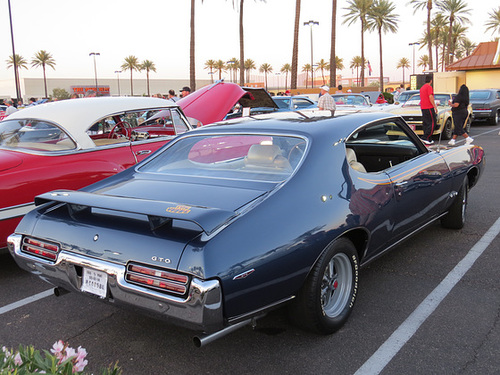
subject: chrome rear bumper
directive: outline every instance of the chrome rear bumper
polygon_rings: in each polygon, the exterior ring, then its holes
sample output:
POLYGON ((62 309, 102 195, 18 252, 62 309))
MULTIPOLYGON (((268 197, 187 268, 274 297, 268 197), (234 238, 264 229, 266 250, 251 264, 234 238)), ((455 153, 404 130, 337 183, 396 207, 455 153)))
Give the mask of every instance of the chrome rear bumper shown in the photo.
POLYGON ((105 301, 119 305, 127 306, 150 313, 178 325, 198 331, 213 332, 224 328, 222 297, 222 291, 218 280, 203 280, 196 278, 192 278, 186 298, 181 298, 169 295, 128 283, 125 279, 126 266, 68 252, 63 250, 59 253, 56 262, 47 261, 25 253, 21 252, 22 235, 14 234, 8 237, 9 250, 19 266, 58 287, 87 294, 81 291, 82 281, 82 268, 88 268, 106 273, 108 275, 107 290, 105 301))

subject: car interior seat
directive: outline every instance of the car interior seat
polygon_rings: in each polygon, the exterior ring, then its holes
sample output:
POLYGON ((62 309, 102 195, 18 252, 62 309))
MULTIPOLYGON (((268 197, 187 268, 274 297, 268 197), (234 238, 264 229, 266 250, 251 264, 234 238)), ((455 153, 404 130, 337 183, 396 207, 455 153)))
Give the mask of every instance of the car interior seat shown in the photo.
POLYGON ((245 159, 245 166, 252 168, 270 168, 288 171, 292 170, 291 166, 289 162, 282 154, 280 147, 276 145, 267 145, 255 144, 251 146, 245 159))
POLYGON ((365 168, 362 163, 358 162, 357 159, 355 151, 351 148, 346 148, 346 157, 349 164, 354 170, 365 173, 367 172, 365 168))

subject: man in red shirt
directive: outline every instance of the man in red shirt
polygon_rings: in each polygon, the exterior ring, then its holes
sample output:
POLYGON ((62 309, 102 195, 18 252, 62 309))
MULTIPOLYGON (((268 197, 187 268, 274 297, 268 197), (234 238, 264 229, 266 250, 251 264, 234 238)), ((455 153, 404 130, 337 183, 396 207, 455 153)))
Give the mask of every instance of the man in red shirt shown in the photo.
POLYGON ((437 109, 434 98, 434 94, 432 85, 432 75, 427 75, 425 78, 425 83, 420 89, 420 105, 422 114, 423 140, 428 144, 433 144, 432 137, 437 121, 437 109))

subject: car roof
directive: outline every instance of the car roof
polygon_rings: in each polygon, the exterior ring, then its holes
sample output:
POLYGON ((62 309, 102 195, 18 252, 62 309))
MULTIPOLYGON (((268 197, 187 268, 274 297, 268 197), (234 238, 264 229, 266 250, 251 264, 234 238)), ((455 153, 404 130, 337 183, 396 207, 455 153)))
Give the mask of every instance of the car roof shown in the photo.
POLYGON ((95 98, 90 98, 70 99, 33 106, 15 112, 8 117, 7 120, 18 119, 34 119, 48 121, 56 124, 66 131, 82 148, 93 148, 95 145, 85 132, 93 124, 106 116, 134 110, 164 108, 178 108, 178 105, 165 99, 145 97, 97 97, 95 98))
POLYGON ((384 112, 363 112, 332 116, 330 111, 318 111, 311 110, 310 112, 304 111, 279 112, 266 115, 257 115, 219 123, 196 129, 188 134, 192 135, 209 132, 241 133, 257 133, 261 132, 278 134, 283 133, 302 135, 324 138, 326 132, 333 139, 340 140, 348 136, 359 127, 365 124, 383 119, 392 118, 400 118, 400 116, 384 112), (326 112, 330 115, 322 115, 326 112))

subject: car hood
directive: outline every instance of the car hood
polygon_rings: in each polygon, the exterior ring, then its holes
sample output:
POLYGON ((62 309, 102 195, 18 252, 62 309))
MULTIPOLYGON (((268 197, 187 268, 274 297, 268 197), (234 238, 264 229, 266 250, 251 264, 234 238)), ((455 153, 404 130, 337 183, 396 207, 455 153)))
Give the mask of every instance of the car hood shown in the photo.
POLYGON ((15 154, 7 151, 1 150, 0 151, 0 172, 3 172, 16 167, 22 164, 23 160, 22 158, 15 154))
POLYGON ((147 263, 159 258, 168 259, 168 267, 176 268, 186 244, 202 233, 211 234, 240 214, 238 209, 265 193, 264 189, 232 188, 202 184, 189 184, 173 181, 169 182, 139 179, 122 182, 91 193, 82 191, 56 191, 35 197, 35 203, 39 205, 49 202, 65 204, 40 207, 34 221, 25 218, 18 229, 29 235, 53 240, 72 252, 122 264, 132 261, 147 263))
POLYGON ((187 117, 193 118, 199 120, 204 126, 215 122, 222 121, 225 117, 233 108, 238 102, 244 107, 256 108, 254 107, 266 107, 277 108, 277 106, 267 92, 263 89, 247 88, 243 88, 236 84, 232 83, 219 82, 204 87, 183 98, 175 103, 180 106, 187 117))

